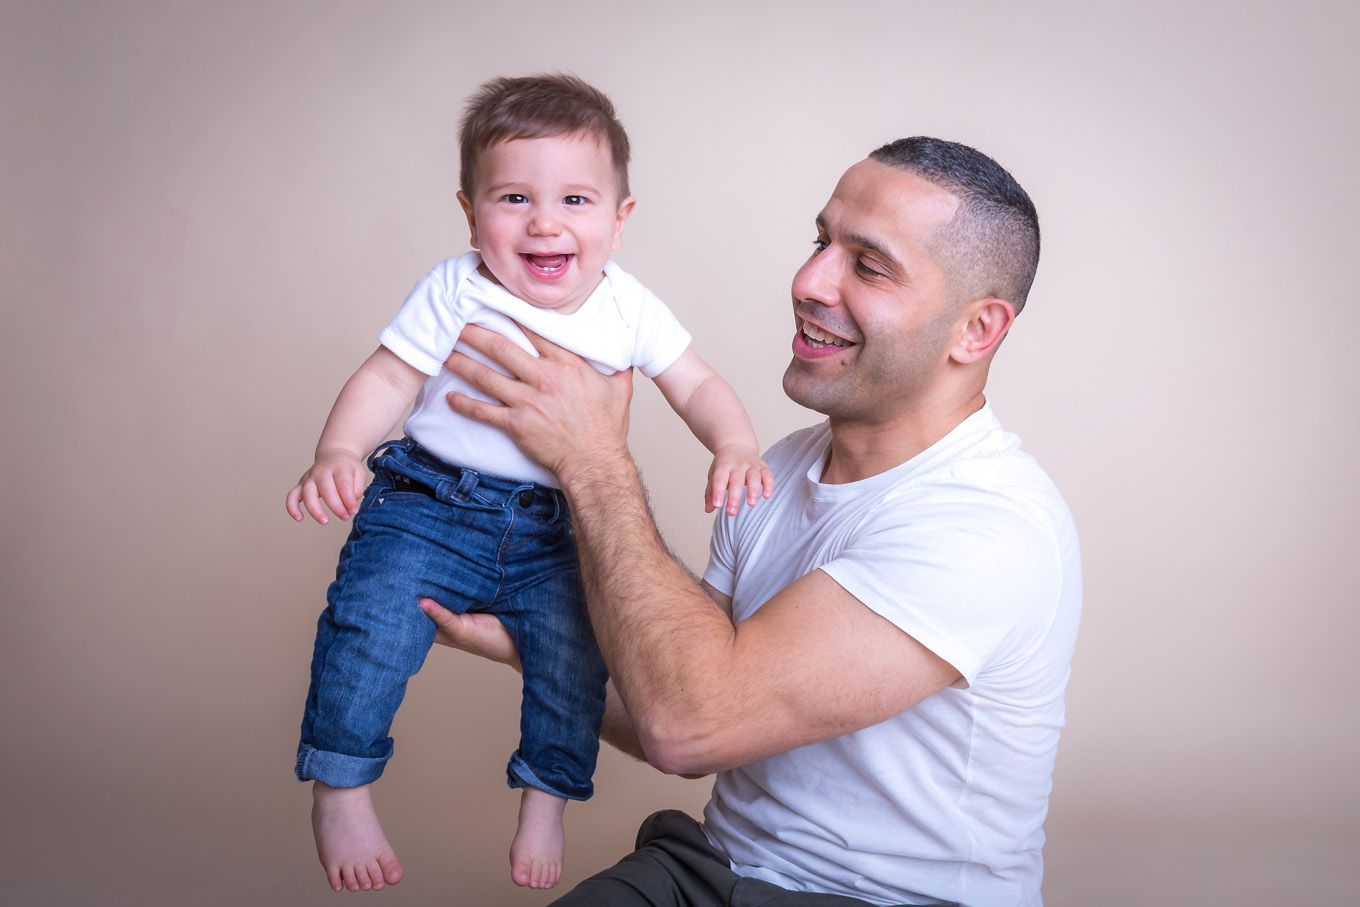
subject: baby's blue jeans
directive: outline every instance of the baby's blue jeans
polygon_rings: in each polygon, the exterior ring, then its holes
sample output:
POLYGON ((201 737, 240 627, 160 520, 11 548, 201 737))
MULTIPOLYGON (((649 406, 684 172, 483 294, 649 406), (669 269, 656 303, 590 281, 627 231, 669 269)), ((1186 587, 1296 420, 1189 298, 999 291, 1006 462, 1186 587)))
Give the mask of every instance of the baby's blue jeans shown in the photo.
POLYGON ((315 779, 335 787, 356 787, 378 779, 393 751, 390 727, 410 677, 419 670, 433 642, 435 626, 417 607, 418 598, 429 596, 454 612, 492 612, 505 624, 518 649, 524 673, 519 745, 506 770, 510 787, 532 786, 564 799, 590 798, 607 674, 588 621, 566 500, 558 489, 487 475, 440 462, 409 439, 381 446, 367 461, 374 474, 346 543, 318 627, 296 767, 299 780, 315 779))

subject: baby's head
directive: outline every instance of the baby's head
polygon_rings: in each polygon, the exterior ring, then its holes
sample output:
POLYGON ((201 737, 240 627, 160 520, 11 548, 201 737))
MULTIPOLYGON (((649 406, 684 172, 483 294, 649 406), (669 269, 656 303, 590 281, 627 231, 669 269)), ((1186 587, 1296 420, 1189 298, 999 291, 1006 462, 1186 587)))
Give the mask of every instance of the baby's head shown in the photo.
POLYGON ((480 251, 486 270, 510 292, 528 303, 569 314, 579 307, 599 283, 610 253, 619 247, 622 228, 635 203, 628 191, 629 141, 608 97, 578 78, 565 75, 542 75, 517 78, 496 78, 482 85, 469 101, 460 132, 461 172, 459 199, 468 219, 472 245, 480 251))

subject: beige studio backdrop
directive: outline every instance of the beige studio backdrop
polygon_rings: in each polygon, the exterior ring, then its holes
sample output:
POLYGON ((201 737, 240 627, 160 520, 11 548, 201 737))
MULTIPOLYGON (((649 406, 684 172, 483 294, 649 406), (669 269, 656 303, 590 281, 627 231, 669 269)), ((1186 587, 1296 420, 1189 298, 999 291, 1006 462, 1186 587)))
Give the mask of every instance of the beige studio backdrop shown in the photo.
MULTIPOLYGON (((416 278, 468 238, 456 201, 456 122, 466 95, 488 76, 568 69, 611 93, 634 140, 637 207, 618 259, 677 309, 701 351, 743 394, 765 443, 816 418, 782 398, 779 383, 792 332, 787 286, 813 239, 812 220, 842 171, 883 140, 924 132, 975 144, 1010 168, 1036 199, 1045 235, 1038 283, 993 372, 991 402, 1064 490, 1082 530, 1088 591, 1050 817, 1046 895, 1050 905, 1354 903, 1360 826, 1355 524, 1357 187, 1357 16, 1351 3, 892 3, 38 2, 0 3, 0 276, 4 294, 6 470, 0 712, 3 719, 2 901, 14 905, 333 904, 311 847, 307 789, 290 775, 314 625, 345 527, 292 524, 282 495, 306 465, 329 404, 416 278)), ((517 800, 503 785, 503 762, 515 739, 518 689, 512 672, 440 649, 414 684, 396 725, 397 755, 376 797, 409 877, 373 903, 537 905, 549 898, 510 886, 505 857, 517 800)), ((569 807, 567 885, 624 853, 642 816, 661 806, 700 810, 708 783, 673 780, 607 752, 593 802, 569 807)), ((633 444, 666 537, 692 569, 703 568, 708 522, 699 503, 707 457, 644 381, 633 414, 633 444)))

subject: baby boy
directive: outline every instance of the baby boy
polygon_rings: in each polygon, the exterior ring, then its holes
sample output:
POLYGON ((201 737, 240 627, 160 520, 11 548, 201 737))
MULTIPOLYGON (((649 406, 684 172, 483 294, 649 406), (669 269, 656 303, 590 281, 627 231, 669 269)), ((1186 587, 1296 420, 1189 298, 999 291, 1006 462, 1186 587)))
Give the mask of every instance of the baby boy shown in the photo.
POLYGON ((299 780, 314 780, 312 818, 318 853, 332 889, 377 889, 400 880, 403 870, 374 813, 369 790, 393 752, 389 730, 409 678, 419 670, 434 639, 434 626, 416 606, 426 595, 457 611, 490 611, 504 623, 518 647, 524 674, 520 745, 508 760, 508 784, 522 790, 518 829, 510 850, 512 879, 521 886, 550 888, 559 880, 564 849, 564 802, 591 796, 607 677, 585 610, 567 504, 554 479, 497 430, 457 415, 445 401, 450 392, 482 396, 442 366, 454 347, 482 359, 457 341, 465 324, 483 324, 535 352, 518 324, 583 356, 606 373, 635 367, 645 373, 713 456, 705 505, 735 513, 743 496, 751 506, 773 489, 751 425, 733 389, 691 349, 689 335, 659 299, 610 261, 635 202, 628 189, 629 142, 608 98, 579 79, 561 75, 492 79, 470 99, 461 129, 461 201, 475 250, 436 265, 413 289, 374 352, 345 384, 326 422, 312 464, 286 498, 291 517, 327 522, 326 510, 354 522, 320 616, 296 768, 299 780), (402 441, 380 443, 413 401, 402 441))

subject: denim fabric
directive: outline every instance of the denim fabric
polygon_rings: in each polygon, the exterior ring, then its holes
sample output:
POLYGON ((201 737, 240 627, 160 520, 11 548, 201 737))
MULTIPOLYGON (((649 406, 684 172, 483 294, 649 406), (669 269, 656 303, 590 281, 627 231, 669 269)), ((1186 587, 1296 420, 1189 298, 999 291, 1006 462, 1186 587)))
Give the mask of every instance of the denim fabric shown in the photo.
POLYGON ((429 596, 455 612, 484 611, 498 616, 518 646, 524 673, 520 746, 510 758, 507 773, 510 787, 532 786, 568 800, 591 797, 607 673, 589 626, 565 497, 557 489, 485 475, 443 463, 408 439, 383 445, 368 460, 375 477, 355 518, 319 621, 296 769, 299 780, 316 779, 335 787, 359 786, 378 779, 394 748, 388 732, 409 680, 420 668, 434 640, 434 625, 417 607, 419 597, 429 596))

